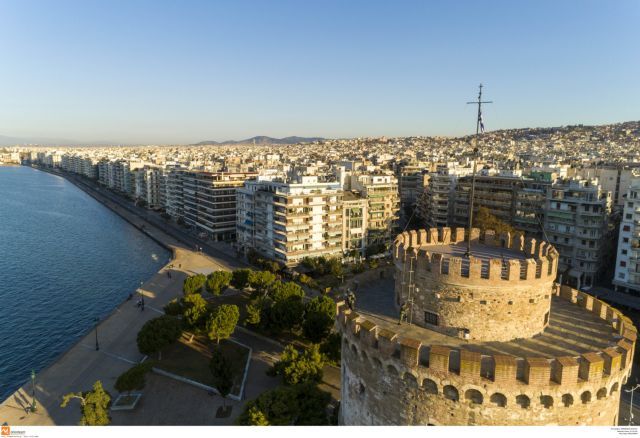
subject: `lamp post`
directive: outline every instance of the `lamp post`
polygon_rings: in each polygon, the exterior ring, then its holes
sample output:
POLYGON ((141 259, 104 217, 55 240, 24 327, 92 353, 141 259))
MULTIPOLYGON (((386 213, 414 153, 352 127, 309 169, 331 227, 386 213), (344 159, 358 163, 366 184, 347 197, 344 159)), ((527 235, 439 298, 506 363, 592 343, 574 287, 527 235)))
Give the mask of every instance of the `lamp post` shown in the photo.
POLYGON ((32 370, 31 373, 32 393, 32 397, 31 412, 35 412, 37 407, 37 404, 35 396, 35 383, 36 375, 35 370, 32 370))
POLYGON ((98 328, 99 318, 97 317, 94 318, 95 328, 95 346, 96 351, 99 351, 98 332, 98 328))
POLYGON ((142 289, 143 285, 143 281, 140 281, 140 286, 139 291, 141 298, 141 311, 144 311, 145 304, 144 299, 144 295, 142 289))

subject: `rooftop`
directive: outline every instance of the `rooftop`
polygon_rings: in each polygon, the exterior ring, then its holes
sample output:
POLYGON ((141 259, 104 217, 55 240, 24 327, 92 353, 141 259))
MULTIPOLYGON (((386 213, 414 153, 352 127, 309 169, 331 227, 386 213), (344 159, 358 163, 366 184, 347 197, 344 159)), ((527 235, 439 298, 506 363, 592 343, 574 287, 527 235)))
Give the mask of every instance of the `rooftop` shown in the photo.
POLYGON ((588 352, 599 351, 616 345, 618 337, 612 326, 589 311, 558 297, 552 296, 549 326, 542 333, 531 338, 514 340, 506 342, 475 342, 449 336, 407 323, 398 324, 398 315, 393 302, 393 279, 386 279, 363 285, 357 290, 356 312, 364 318, 387 330, 397 333, 400 338, 409 338, 419 340, 425 345, 442 345, 476 352, 487 355, 506 354, 518 357, 530 356, 551 358, 561 356, 575 356, 588 352))

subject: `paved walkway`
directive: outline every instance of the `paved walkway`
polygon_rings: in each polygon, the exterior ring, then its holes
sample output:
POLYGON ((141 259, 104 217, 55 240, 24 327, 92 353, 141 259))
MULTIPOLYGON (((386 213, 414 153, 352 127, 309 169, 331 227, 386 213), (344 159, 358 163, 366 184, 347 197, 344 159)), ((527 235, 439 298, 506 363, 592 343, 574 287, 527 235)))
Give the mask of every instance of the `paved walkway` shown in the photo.
MULTIPOLYGON (((32 398, 30 381, 0 404, 0 423, 19 425, 75 425, 80 420, 79 408, 73 404, 65 409, 59 408, 61 398, 65 393, 90 389, 96 380, 101 380, 106 389, 113 395, 118 394, 112 386, 120 374, 142 359, 136 344, 137 333, 145 322, 159 315, 164 305, 172 299, 182 295, 182 284, 187 275, 199 272, 209 272, 220 269, 233 269, 247 265, 228 256, 223 260, 192 251, 184 243, 150 223, 141 217, 98 193, 89 193, 94 197, 155 240, 172 250, 175 258, 141 287, 145 297, 146 310, 140 311, 136 306, 137 296, 117 307, 112 314, 98 325, 99 352, 95 348, 95 331, 91 330, 75 345, 37 376, 36 389, 37 412, 28 413, 32 398), (171 271, 171 279, 166 273, 171 271)), ((244 340, 253 348, 256 340, 244 340)))

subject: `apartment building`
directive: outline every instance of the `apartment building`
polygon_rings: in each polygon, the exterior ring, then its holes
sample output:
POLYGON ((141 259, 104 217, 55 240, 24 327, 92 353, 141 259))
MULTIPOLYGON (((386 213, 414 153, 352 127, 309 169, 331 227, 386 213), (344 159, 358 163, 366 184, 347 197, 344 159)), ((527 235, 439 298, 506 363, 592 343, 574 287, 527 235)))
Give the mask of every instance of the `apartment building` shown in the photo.
POLYGON ((417 214, 424 224, 430 227, 444 227, 449 226, 452 220, 456 186, 459 178, 470 174, 473 170, 469 167, 464 167, 460 166, 455 163, 448 163, 445 165, 439 166, 435 172, 428 174, 424 189, 417 203, 417 214))
POLYGON ((305 257, 334 256, 340 257, 343 253, 342 219, 342 191, 339 182, 320 182, 317 176, 302 176, 289 182, 262 177, 254 181, 247 181, 242 188, 238 190, 237 241, 238 248, 244 252, 252 248, 265 257, 278 261, 286 265, 295 265, 305 257))
POLYGON ((368 200, 352 192, 344 192, 342 200, 342 249, 345 254, 364 256, 368 245, 367 241, 368 217, 368 200))
POLYGON ((390 242, 393 233, 397 224, 399 207, 399 196, 397 179, 394 175, 374 174, 359 174, 350 176, 350 189, 368 200, 367 216, 367 245, 390 242))
POLYGON ((545 204, 544 226, 548 239, 560 253, 558 270, 563 282, 578 288, 591 287, 599 276, 606 263, 606 256, 609 249, 608 243, 610 231, 609 220, 612 204, 611 192, 603 191, 597 180, 573 179, 569 180, 558 180, 548 189, 545 204))
POLYGON ((135 188, 134 192, 137 199, 143 200, 147 207, 153 209, 160 209, 165 207, 167 202, 167 174, 163 168, 156 166, 145 165, 145 166, 134 171, 135 188))
POLYGON ((398 183, 400 202, 400 218, 404 224, 408 221, 416 207, 417 202, 423 191, 428 177, 424 167, 416 165, 406 165, 399 168, 397 177, 398 183))
POLYGON ((630 183, 626 193, 623 212, 620 225, 613 283, 616 290, 640 296, 640 178, 634 178, 630 183))
MULTIPOLYGON (((191 226, 200 232, 202 237, 207 237, 214 240, 224 241, 233 240, 236 235, 236 192, 248 180, 257 178, 257 174, 253 172, 232 173, 224 172, 211 172, 184 170, 177 170, 180 175, 174 182, 181 185, 182 200, 176 200, 181 209, 181 216, 186 224, 191 226)), ((172 212, 175 212, 172 205, 172 212)))

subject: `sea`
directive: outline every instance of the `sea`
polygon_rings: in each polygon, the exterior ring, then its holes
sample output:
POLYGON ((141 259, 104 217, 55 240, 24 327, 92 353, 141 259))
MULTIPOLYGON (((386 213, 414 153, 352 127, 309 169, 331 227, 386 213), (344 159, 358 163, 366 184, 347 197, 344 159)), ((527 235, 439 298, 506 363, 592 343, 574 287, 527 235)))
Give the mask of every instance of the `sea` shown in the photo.
POLYGON ((0 167, 0 401, 4 400, 29 379, 32 369, 37 373, 48 366, 94 326, 94 318, 104 318, 144 281, 148 279, 170 260, 169 252, 94 199, 63 178, 27 167, 19 166, 0 167))

